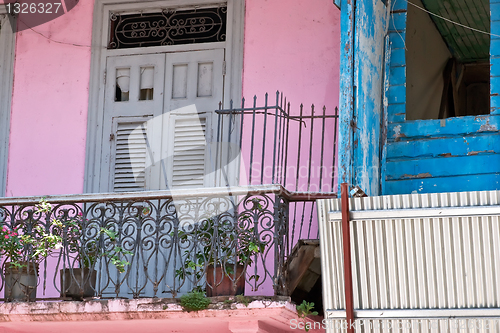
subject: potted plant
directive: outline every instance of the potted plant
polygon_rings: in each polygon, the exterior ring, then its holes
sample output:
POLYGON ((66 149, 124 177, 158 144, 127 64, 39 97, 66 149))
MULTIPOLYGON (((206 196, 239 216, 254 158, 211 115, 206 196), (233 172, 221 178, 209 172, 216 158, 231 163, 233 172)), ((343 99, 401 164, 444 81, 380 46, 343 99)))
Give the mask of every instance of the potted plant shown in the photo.
MULTIPOLYGON (((41 225, 35 225, 29 232, 25 229, 21 228, 19 224, 13 228, 4 223, 0 224, 0 253, 5 259, 3 266, 4 273, 5 295, 6 301, 19 300, 23 300, 32 301, 36 299, 36 290, 38 278, 38 265, 55 250, 60 249, 62 238, 58 233, 60 226, 56 221, 52 221, 48 227, 49 231, 45 230, 41 225)), ((39 214, 46 212, 42 201, 37 207, 36 213, 39 214)))
POLYGON ((80 212, 76 218, 64 222, 63 241, 63 246, 69 266, 60 270, 60 284, 61 288, 60 293, 61 297, 69 297, 73 299, 81 299, 94 296, 95 292, 96 278, 97 274, 94 268, 95 263, 97 258, 95 244, 94 240, 85 241, 82 228, 82 213, 80 212))
MULTIPOLYGON (((207 297, 218 296, 231 296, 244 294, 246 268, 252 264, 256 254, 264 252, 266 244, 260 240, 259 234, 255 234, 255 229, 248 216, 242 215, 239 222, 235 224, 222 223, 216 226, 213 219, 208 219, 198 224, 192 232, 178 231, 178 239, 180 244, 192 244, 197 243, 198 247, 194 246, 192 249, 184 251, 182 266, 175 271, 175 276, 182 280, 189 276, 194 277, 196 285, 194 291, 203 291, 203 287, 198 284, 205 276, 205 289, 207 297)), ((259 275, 253 275, 249 279, 259 280, 259 275)))
POLYGON ((70 297, 77 300, 95 296, 97 271, 95 269, 95 265, 98 260, 102 258, 107 258, 117 269, 121 273, 125 272, 125 267, 131 263, 124 259, 126 254, 133 255, 133 253, 125 250, 120 246, 117 245, 117 237, 114 231, 106 228, 100 228, 93 238, 86 237, 83 229, 85 222, 80 212, 77 218, 68 221, 64 223, 64 247, 70 258, 73 253, 73 261, 70 260, 70 267, 61 269, 60 274, 61 292, 61 297, 70 297), (108 251, 104 250, 107 246, 108 251))
POLYGON ((80 235, 72 240, 69 245, 69 251, 77 254, 74 262, 78 263, 78 267, 65 268, 60 270, 61 288, 61 297, 70 297, 77 300, 95 296, 95 289, 97 273, 95 269, 95 265, 98 260, 102 258, 108 258, 120 273, 124 273, 126 266, 131 264, 127 260, 123 259, 125 255, 133 255, 133 253, 125 250, 120 246, 117 245, 117 239, 116 235, 113 231, 106 228, 101 228, 96 238, 98 239, 87 240, 82 236, 80 223, 73 230, 73 236, 80 235), (108 239, 112 248, 108 251, 104 251, 103 247, 99 246, 100 239, 102 245, 108 239))

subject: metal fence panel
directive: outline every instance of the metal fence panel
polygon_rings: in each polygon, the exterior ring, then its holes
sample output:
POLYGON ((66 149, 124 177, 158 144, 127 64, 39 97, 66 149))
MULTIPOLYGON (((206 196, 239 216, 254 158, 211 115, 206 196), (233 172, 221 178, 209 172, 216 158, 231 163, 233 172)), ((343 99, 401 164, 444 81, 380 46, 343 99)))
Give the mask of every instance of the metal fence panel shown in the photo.
MULTIPOLYGON (((350 199, 350 223, 354 304, 356 317, 376 323, 375 319, 391 320, 395 324, 402 323, 407 326, 400 328, 421 331, 460 331, 465 327, 467 331, 499 330, 500 320, 500 191, 419 194, 356 198, 350 199), (484 317, 488 322, 477 320, 484 317)), ((322 265, 324 304, 328 317, 335 323, 345 317, 340 199, 318 200, 318 209, 322 265)), ((388 326, 371 328, 360 324, 356 330, 385 331, 388 326)), ((331 332, 337 330, 332 323, 331 332)))

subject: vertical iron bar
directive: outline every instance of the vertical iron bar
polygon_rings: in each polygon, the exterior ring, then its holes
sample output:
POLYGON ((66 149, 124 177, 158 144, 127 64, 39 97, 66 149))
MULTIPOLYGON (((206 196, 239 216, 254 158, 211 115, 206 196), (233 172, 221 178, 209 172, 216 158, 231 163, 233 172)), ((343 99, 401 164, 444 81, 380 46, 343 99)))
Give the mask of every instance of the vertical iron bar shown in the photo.
POLYGON ((296 220, 297 212, 297 202, 293 202, 294 206, 294 210, 293 219, 292 227, 291 240, 290 247, 292 247, 294 246, 295 230, 296 224, 297 218, 296 220))
POLYGON ((313 218, 314 211, 315 201, 312 201, 311 209, 310 214, 310 218, 308 232, 308 239, 311 239, 311 230, 312 226, 313 218))
POLYGON ((268 98, 268 93, 266 93, 265 96, 265 108, 264 115, 263 138, 262 147, 261 166, 261 175, 260 184, 263 184, 264 169, 265 153, 266 149, 265 148, 266 134, 267 130, 267 126, 268 98))
POLYGON ((243 129, 244 113, 245 102, 245 98, 242 98, 242 109, 241 114, 240 131, 240 138, 239 142, 240 154, 242 149, 243 129))
POLYGON ((287 184, 286 182, 287 174, 287 170, 288 154, 289 134, 290 113, 290 103, 287 104, 285 98, 285 109, 288 105, 287 111, 288 117, 287 116, 286 127, 286 132, 285 141, 286 143, 284 161, 284 177, 283 184, 286 188, 287 184))
POLYGON ((284 171, 283 167, 284 161, 285 138, 285 122, 289 115, 286 112, 286 98, 284 98, 283 93, 284 92, 281 92, 280 97, 280 107, 282 111, 283 117, 282 121, 283 125, 282 125, 283 130, 282 131, 280 130, 281 135, 282 133, 280 149, 281 147, 281 155, 279 164, 281 168, 280 169, 281 171, 279 176, 278 183, 284 185, 283 183, 284 171))
MULTIPOLYGON (((218 165, 218 162, 219 150, 222 151, 222 147, 219 146, 222 144, 221 123, 221 119, 223 116, 222 112, 218 114, 217 136, 216 148, 215 161, 215 170, 217 170, 215 177, 216 177, 215 182, 215 186, 219 186, 220 182, 220 165, 218 165)), ((219 102, 219 111, 222 110, 222 102, 219 102)))
POLYGON ((255 127, 256 107, 256 101, 257 97, 255 94, 253 104, 253 115, 252 126, 251 145, 250 158, 249 177, 249 184, 247 185, 251 185, 252 183, 252 177, 253 157, 254 145, 255 127))
POLYGON ((312 158, 312 149, 314 136, 313 138, 314 118, 314 103, 311 107, 311 123, 310 134, 309 153, 308 180, 308 187, 307 191, 309 192, 310 188, 311 178, 312 158))
POLYGON ((273 152, 272 174, 272 180, 271 184, 275 184, 275 178, 276 158, 276 147, 277 141, 278 119, 278 115, 279 93, 277 93, 276 100, 275 119, 274 137, 273 152))
POLYGON ((335 184, 335 180, 336 160, 336 147, 337 139, 338 111, 338 107, 335 108, 334 127, 334 131, 333 148, 332 167, 331 173, 332 183, 331 192, 335 192, 334 186, 335 184))
POLYGON ((321 148, 321 153, 320 168, 319 187, 319 192, 322 192, 322 187, 323 167, 324 152, 325 134, 325 130, 326 110, 326 106, 323 107, 322 126, 322 134, 321 139, 322 137, 321 148))
POLYGON ((278 283, 279 261, 279 243, 278 245, 279 237, 279 230, 280 226, 279 219, 280 214, 279 213, 279 201, 280 199, 279 194, 275 194, 274 197, 274 206, 273 204, 274 212, 273 220, 274 224, 274 233, 273 237, 274 249, 274 272, 273 276, 274 278, 273 285, 276 296, 279 287, 278 283))
POLYGON ((234 113, 233 104, 233 100, 230 100, 230 109, 229 118, 228 141, 227 145, 228 149, 226 150, 227 158, 227 162, 225 166, 224 165, 225 170, 224 175, 225 173, 225 177, 226 187, 230 186, 229 185, 229 177, 228 172, 229 174, 229 169, 231 150, 231 141, 232 131, 233 111, 234 113))
POLYGON ((304 201, 303 200, 302 205, 303 206, 302 213, 300 226, 299 233, 299 240, 300 238, 301 237, 304 224, 305 218, 305 212, 306 202, 304 201))
POLYGON ((298 145, 297 149, 298 153, 297 161, 296 178, 296 191, 298 191, 299 181, 300 170, 299 172, 300 165, 301 147, 302 126, 303 118, 303 104, 301 104, 300 107, 299 126, 299 130, 298 145))
MULTIPOLYGON (((282 133, 282 119, 284 119, 284 111, 281 106, 282 105, 282 101, 281 100, 280 107, 280 115, 278 119, 277 117, 276 122, 279 118, 279 127, 277 134, 278 132, 278 141, 277 145, 278 149, 277 154, 277 161, 275 165, 273 162, 273 169, 277 167, 278 172, 276 176, 276 180, 279 184, 280 176, 280 172, 279 174, 281 161, 280 158, 282 133)), ((278 97, 279 92, 277 92, 277 105, 278 103, 278 97)))
POLYGON ((341 199, 342 221, 343 250, 344 268, 345 293, 347 329, 347 333, 354 333, 354 314, 353 293, 352 278, 351 255, 350 226, 349 208, 348 187, 348 183, 341 183, 341 199))

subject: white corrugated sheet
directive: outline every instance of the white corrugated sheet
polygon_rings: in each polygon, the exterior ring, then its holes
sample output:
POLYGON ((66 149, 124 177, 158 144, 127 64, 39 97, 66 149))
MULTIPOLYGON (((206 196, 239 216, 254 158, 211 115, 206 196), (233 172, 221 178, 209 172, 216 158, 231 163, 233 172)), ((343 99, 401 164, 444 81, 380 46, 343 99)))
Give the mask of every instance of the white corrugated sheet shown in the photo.
MULTIPOLYGON (((358 331, 389 331, 388 327, 395 329, 412 327, 411 331, 453 332, 466 331, 500 331, 500 191, 399 195, 350 199, 351 221, 350 225, 354 304, 356 318, 366 318, 358 321, 358 331)), ((340 199, 318 200, 324 305, 332 327, 331 332, 336 331, 345 315, 344 283, 340 199)))

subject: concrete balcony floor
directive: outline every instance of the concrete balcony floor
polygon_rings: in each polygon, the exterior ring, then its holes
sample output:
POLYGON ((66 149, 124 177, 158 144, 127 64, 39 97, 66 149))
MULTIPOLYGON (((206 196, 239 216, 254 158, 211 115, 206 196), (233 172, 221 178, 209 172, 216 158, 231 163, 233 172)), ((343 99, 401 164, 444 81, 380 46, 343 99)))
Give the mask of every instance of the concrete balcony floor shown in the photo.
MULTIPOLYGON (((154 299, 150 298, 126 300, 122 299, 102 300, 44 302, 22 303, 6 303, 0 304, 0 333, 97 333, 101 332, 110 333, 142 332, 155 333, 179 332, 214 333, 265 333, 304 332, 303 326, 299 326, 299 322, 304 325, 304 320, 298 318, 294 304, 286 297, 264 298, 266 297, 251 298, 248 306, 234 302, 228 297, 212 298, 212 303, 207 310, 195 312, 185 312, 174 298, 154 299)), ((318 329, 310 329, 312 333, 325 331, 318 329)), ((312 320, 307 318, 308 323, 313 324, 312 320)))

